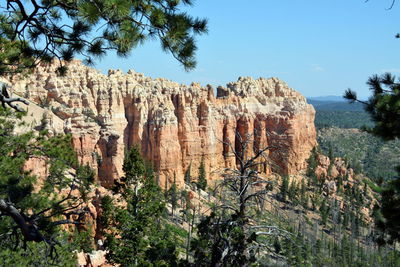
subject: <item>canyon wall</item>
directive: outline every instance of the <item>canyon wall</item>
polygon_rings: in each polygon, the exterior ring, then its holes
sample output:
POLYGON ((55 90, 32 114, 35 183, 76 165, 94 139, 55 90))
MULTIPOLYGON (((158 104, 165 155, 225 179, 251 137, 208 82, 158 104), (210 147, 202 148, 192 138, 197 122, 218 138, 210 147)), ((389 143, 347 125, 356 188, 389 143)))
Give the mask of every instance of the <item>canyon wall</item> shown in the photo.
MULTIPOLYGON (((261 170, 267 174, 272 171, 287 174, 294 174, 305 168, 311 150, 316 144, 316 133, 314 125, 315 112, 302 95, 290 88, 283 82, 276 78, 254 80, 248 77, 240 77, 237 82, 228 83, 226 87, 218 87, 216 94, 211 86, 202 87, 198 84, 194 83, 189 86, 180 84, 164 79, 153 79, 131 70, 124 74, 118 70, 112 70, 106 75, 75 61, 68 64, 69 72, 63 77, 59 77, 55 72, 57 65, 39 66, 29 77, 14 79, 11 84, 14 92, 48 109, 47 117, 60 119, 64 122, 62 126, 57 122, 55 132, 71 133, 73 137, 73 144, 82 164, 89 164, 97 171, 99 182, 106 187, 112 186, 115 180, 123 175, 122 166, 125 149, 135 144, 139 144, 143 155, 152 161, 159 174, 161 186, 171 184, 175 175, 177 184, 182 185, 185 171, 190 167, 192 175, 195 179, 200 162, 203 158, 210 181, 218 178, 219 170, 235 166, 235 158, 230 148, 237 148, 239 138, 248 134, 252 136, 249 155, 267 146, 272 148, 268 150, 270 163, 261 170)), ((36 115, 28 109, 28 115, 36 115)))

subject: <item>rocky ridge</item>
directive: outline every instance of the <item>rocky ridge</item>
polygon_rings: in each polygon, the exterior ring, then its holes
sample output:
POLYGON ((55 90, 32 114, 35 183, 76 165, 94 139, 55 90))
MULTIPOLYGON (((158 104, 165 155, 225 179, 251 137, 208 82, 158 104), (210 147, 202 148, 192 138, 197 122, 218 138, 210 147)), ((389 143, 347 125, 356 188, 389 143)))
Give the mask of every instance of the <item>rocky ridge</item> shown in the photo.
POLYGON ((15 78, 11 81, 14 92, 25 97, 41 106, 52 110, 43 115, 54 119, 53 131, 72 133, 74 147, 82 164, 88 164, 96 170, 100 184, 106 187, 112 186, 115 180, 123 176, 122 167, 125 149, 135 144, 139 144, 143 155, 152 161, 159 174, 161 184, 169 185, 176 175, 177 185, 183 185, 184 172, 190 167, 194 178, 202 157, 211 181, 218 177, 218 169, 235 166, 235 157, 230 151, 230 144, 234 147, 238 145, 239 136, 253 135, 251 144, 253 152, 270 145, 269 156, 272 164, 260 170, 267 174, 274 172, 286 174, 295 174, 304 169, 311 150, 316 144, 316 133, 314 125, 315 112, 302 95, 289 87, 277 78, 263 79, 254 79, 247 77, 240 77, 237 82, 228 83, 226 87, 218 87, 215 95, 212 86, 201 87, 197 82, 187 86, 164 79, 153 79, 131 70, 124 74, 118 70, 110 70, 106 76, 76 60, 68 64, 69 71, 65 77, 58 76, 55 72, 57 65, 38 66, 30 76, 22 78, 15 78), (65 123, 60 127, 59 119, 65 123))

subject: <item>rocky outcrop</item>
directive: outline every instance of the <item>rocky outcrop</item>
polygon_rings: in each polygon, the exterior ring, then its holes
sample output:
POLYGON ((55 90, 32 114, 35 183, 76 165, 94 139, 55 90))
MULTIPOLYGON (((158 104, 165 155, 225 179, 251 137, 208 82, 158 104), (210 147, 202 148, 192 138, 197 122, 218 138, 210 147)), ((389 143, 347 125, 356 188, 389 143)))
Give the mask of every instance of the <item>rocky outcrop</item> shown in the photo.
POLYGON ((107 264, 106 256, 107 252, 103 250, 95 250, 90 253, 86 253, 82 251, 77 253, 77 266, 81 267, 108 267, 115 266, 108 263, 107 264))
POLYGON ((229 148, 237 146, 239 139, 238 134, 244 139, 248 134, 253 136, 250 144, 254 152, 267 146, 271 147, 269 154, 272 163, 261 170, 267 173, 273 171, 292 175, 305 168, 311 150, 316 144, 316 134, 314 126, 314 118, 315 112, 311 105, 307 104, 305 98, 277 78, 266 79, 262 78, 256 80, 248 77, 240 77, 237 82, 228 83, 226 87, 218 87, 216 94, 211 86, 202 87, 195 83, 188 86, 163 79, 153 79, 131 70, 126 75, 117 70, 109 71, 108 75, 104 75, 93 69, 83 65, 78 61, 74 61, 69 64, 69 71, 65 77, 60 77, 55 74, 56 65, 40 66, 27 78, 13 79, 14 92, 50 109, 56 116, 64 121, 62 131, 73 134, 73 143, 82 164, 90 164, 97 171, 100 183, 107 187, 111 186, 116 178, 123 176, 122 167, 124 152, 127 148, 135 144, 139 144, 143 155, 152 161, 159 174, 161 185, 171 183, 175 175, 178 184, 183 184, 183 174, 190 165, 194 178, 202 157, 210 180, 218 177, 216 170, 235 165, 235 159, 229 148))
POLYGON ((348 167, 346 162, 341 158, 337 157, 335 158, 331 161, 327 156, 320 154, 318 155, 317 156, 317 165, 315 169, 315 174, 318 179, 326 178, 326 179, 330 180, 335 179, 339 177, 346 178, 346 180, 352 181, 354 176, 354 172, 353 169, 348 167))

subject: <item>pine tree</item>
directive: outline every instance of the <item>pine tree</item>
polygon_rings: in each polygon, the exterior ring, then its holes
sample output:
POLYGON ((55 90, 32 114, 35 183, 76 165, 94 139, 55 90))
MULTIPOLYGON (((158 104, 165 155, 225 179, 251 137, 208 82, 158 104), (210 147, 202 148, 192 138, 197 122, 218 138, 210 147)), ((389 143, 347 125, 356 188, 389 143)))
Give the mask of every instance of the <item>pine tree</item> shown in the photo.
POLYGON ((197 184, 198 186, 201 190, 205 190, 207 186, 207 181, 205 167, 204 161, 204 157, 202 157, 199 168, 199 175, 197 184))
POLYGON ((125 182, 125 183, 128 189, 130 185, 138 186, 146 172, 146 168, 145 163, 140 153, 140 149, 139 146, 135 145, 129 151, 125 156, 124 162, 123 165, 123 170, 126 176, 121 179, 125 182))
POLYGON ((124 162, 123 169, 125 173, 125 185, 123 194, 128 205, 126 209, 120 208, 116 208, 116 215, 109 230, 111 233, 107 235, 106 247, 109 251, 107 257, 111 262, 119 264, 123 266, 142 266, 150 264, 159 265, 177 265, 177 258, 176 245, 174 240, 170 233, 166 230, 163 220, 166 213, 165 202, 160 187, 156 182, 152 170, 148 168, 140 154, 138 147, 134 146, 126 155, 124 162), (121 236, 118 238, 114 237, 117 235, 121 236))
POLYGON ((107 229, 112 225, 116 212, 115 208, 113 204, 113 200, 112 197, 106 195, 101 199, 100 203, 102 212, 101 211, 101 215, 99 218, 99 223, 98 228, 102 230, 107 229))
POLYGON ((348 207, 346 205, 345 211, 343 215, 343 226, 344 230, 346 230, 349 224, 350 218, 349 212, 350 212, 348 207))
POLYGON ((332 171, 334 166, 333 161, 331 161, 329 167, 328 165, 328 169, 327 172, 328 176, 332 177, 332 171))
POLYGON ((348 263, 352 261, 351 253, 351 249, 352 247, 346 235, 342 238, 341 243, 341 259, 343 263, 344 264, 348 263))
POLYGON ((169 187, 168 188, 169 184, 168 183, 169 177, 165 177, 165 181, 164 190, 163 189, 165 199, 168 200, 168 199, 169 195, 168 197, 169 187))
POLYGON ((333 146, 331 142, 329 145, 329 147, 328 156, 331 162, 332 163, 334 159, 333 146))
POLYGON ((185 209, 186 209, 191 205, 187 203, 188 197, 188 191, 184 190, 181 190, 180 193, 180 197, 179 195, 181 205, 179 205, 185 209))
POLYGON ((275 252, 275 253, 279 254, 281 251, 282 247, 280 243, 278 238, 275 238, 273 245, 275 252))
POLYGON ((174 178, 173 183, 168 191, 168 194, 171 205, 172 211, 172 216, 174 216, 174 211, 175 211, 178 204, 178 195, 176 183, 176 175, 174 172, 174 178))
POLYGON ((184 176, 184 180, 187 185, 190 185, 191 183, 191 163, 190 163, 186 171, 184 176))
POLYGON ((287 199, 289 191, 289 177, 285 175, 286 176, 282 176, 282 183, 280 189, 280 196, 282 200, 283 201, 287 201, 287 199))
MULTIPOLYGON (((94 178, 93 172, 87 167, 78 165, 76 155, 71 146, 71 136, 49 136, 46 128, 41 128, 37 134, 30 132, 18 135, 14 133, 14 127, 19 124, 22 113, 16 114, 0 107, 0 234, 1 238, 0 245, 2 251, 12 250, 15 256, 28 248, 39 253, 38 255, 31 255, 25 260, 29 262, 33 257, 40 258, 43 262, 47 262, 47 257, 56 258, 57 250, 65 252, 65 257, 71 257, 73 248, 67 243, 64 249, 60 248, 60 241, 67 242, 68 235, 61 232, 60 225, 64 224, 79 225, 86 211, 78 206, 86 200, 88 190, 94 178), (36 177, 25 169, 25 162, 31 159, 43 160, 49 172, 42 177, 36 177)), ((3 261, 9 261, 5 255, 3 261)), ((62 260, 59 256, 57 260, 62 260)))
POLYGON ((300 198, 301 204, 304 208, 308 208, 308 203, 309 199, 306 190, 307 192, 306 185, 304 179, 301 182, 300 189, 299 194, 300 192, 300 198))
POLYGON ((377 136, 381 137, 385 140, 392 140, 400 136, 400 126, 399 107, 400 97, 399 92, 400 84, 396 81, 396 77, 388 72, 380 76, 374 75, 368 79, 367 84, 372 92, 371 98, 366 101, 361 101, 357 99, 357 94, 353 91, 349 89, 345 92, 344 97, 352 103, 357 101, 365 105, 365 109, 370 115, 375 125, 371 128, 363 129, 377 136))
POLYGON ((329 215, 330 208, 329 207, 326 203, 326 202, 325 198, 324 198, 319 209, 320 211, 321 216, 322 224, 325 225, 327 224, 327 220, 329 215))
POLYGON ((317 239, 315 245, 314 262, 316 266, 324 266, 322 265, 326 263, 324 260, 323 253, 323 245, 321 240, 319 239, 317 239))
POLYGON ((314 147, 309 158, 307 162, 308 162, 307 173, 306 173, 308 177, 312 177, 315 176, 315 170, 318 165, 317 156, 317 149, 314 147))
POLYGON ((337 179, 337 191, 339 194, 343 192, 343 177, 340 175, 337 179))
POLYGON ((289 201, 290 199, 295 207, 298 203, 298 188, 296 180, 289 184, 291 185, 289 187, 288 193, 289 201))
MULTIPOLYGON (((79 54, 89 64, 93 64, 93 59, 103 56, 108 50, 113 49, 121 56, 126 56, 136 47, 150 39, 158 39, 161 43, 163 50, 168 51, 187 69, 193 69, 196 63, 194 56, 196 51, 195 36, 207 32, 207 20, 191 17, 186 11, 182 11, 185 6, 192 5, 192 1, 149 0, 127 1, 123 0, 116 2, 107 0, 87 1, 45 1, 28 3, 20 0, 16 0, 3 5, 0 14, 0 24, 2 55, 0 59, 0 75, 10 72, 14 72, 36 66, 40 61, 49 62, 54 58, 60 60, 69 61, 79 54)), ((63 73, 66 67, 62 66, 58 70, 63 73)))

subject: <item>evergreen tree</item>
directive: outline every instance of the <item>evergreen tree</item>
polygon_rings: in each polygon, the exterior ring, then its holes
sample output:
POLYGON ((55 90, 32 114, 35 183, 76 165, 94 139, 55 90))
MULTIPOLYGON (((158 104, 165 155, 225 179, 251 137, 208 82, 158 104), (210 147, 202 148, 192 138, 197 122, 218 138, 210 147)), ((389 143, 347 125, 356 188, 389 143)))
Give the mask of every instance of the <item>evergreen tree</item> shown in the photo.
POLYGON ((199 168, 199 175, 197 184, 200 189, 205 190, 207 186, 207 181, 205 168, 204 161, 204 157, 202 157, 199 168))
POLYGON ((275 238, 273 245, 275 252, 275 253, 279 254, 281 251, 282 247, 280 243, 278 238, 275 238))
POLYGON ((314 261, 313 261, 316 266, 322 266, 327 262, 324 260, 323 253, 323 245, 321 239, 317 239, 315 243, 314 249, 315 249, 314 257, 314 261))
POLYGON ((165 177, 165 181, 164 192, 164 196, 167 201, 169 198, 168 194, 169 192, 169 187, 168 189, 169 184, 168 183, 169 177, 165 177))
POLYGON ((346 235, 342 238, 341 243, 341 260, 343 264, 345 264, 350 262, 354 259, 351 258, 351 251, 352 247, 346 235))
POLYGON ((333 161, 331 161, 329 167, 328 165, 328 169, 327 172, 328 176, 332 177, 332 171, 334 166, 333 161))
POLYGON ((343 192, 343 177, 340 175, 337 179, 337 191, 339 194, 343 192))
POLYGON ((116 210, 114 206, 112 197, 106 195, 102 198, 100 203, 102 212, 101 211, 101 216, 99 216, 99 221, 98 219, 99 224, 98 226, 99 230, 103 230, 102 232, 104 233, 104 230, 109 228, 110 228, 113 223, 116 214, 116 210))
POLYGON ((172 236, 166 229, 164 219, 166 209, 163 195, 159 186, 155 181, 153 172, 147 168, 145 163, 140 154, 138 147, 134 146, 127 154, 124 161, 123 169, 125 173, 125 181, 124 196, 128 205, 126 209, 120 208, 116 208, 116 216, 109 230, 111 233, 107 234, 106 247, 109 251, 107 257, 111 262, 119 264, 123 266, 145 266, 152 264, 157 266, 164 265, 171 265, 173 266, 177 264, 177 257, 176 246, 172 236), (116 235, 121 236, 116 239, 116 235))
POLYGON ((301 204, 304 208, 308 208, 308 200, 309 202, 308 196, 306 190, 307 192, 306 185, 304 179, 302 179, 300 187, 300 192, 299 190, 301 204))
POLYGON ((285 175, 283 176, 282 177, 282 181, 280 189, 280 196, 282 200, 282 201, 286 201, 288 196, 289 190, 289 177, 285 175))
MULTIPOLYGON (((36 135, 31 132, 18 135, 14 133, 14 128, 22 114, 13 114, 10 110, 6 110, 0 107, 0 234, 1 238, 0 245, 1 250, 14 250, 10 255, 17 255, 28 248, 41 254, 30 256, 42 259, 46 263, 48 257, 55 259, 57 255, 57 250, 64 251, 66 258, 72 255, 72 247, 67 244, 65 250, 59 246, 61 240, 66 243, 68 236, 63 234, 59 226, 65 224, 80 225, 87 211, 80 206, 86 199, 88 189, 93 180, 93 172, 87 167, 79 166, 76 156, 71 146, 71 136, 49 136, 45 127, 36 135), (49 172, 42 177, 36 177, 26 170, 25 163, 33 159, 42 160, 49 172)), ((27 258, 25 262, 30 262, 33 258, 27 258)))
POLYGON ((399 92, 400 84, 396 81, 396 77, 388 72, 380 76, 374 75, 368 79, 367 84, 372 92, 371 98, 367 101, 361 101, 357 99, 357 94, 349 89, 345 92, 344 97, 352 103, 356 101, 365 104, 365 109, 370 115, 375 124, 373 128, 365 128, 365 130, 373 134, 381 137, 385 140, 392 140, 400 136, 400 123, 399 112, 400 108, 398 104, 400 101, 400 96, 399 92))
POLYGON ((315 170, 318 165, 317 157, 318 153, 317 152, 317 148, 314 147, 308 160, 307 175, 309 177, 315 176, 315 170))
MULTIPOLYGON (((122 0, 117 2, 108 0, 88 1, 33 1, 28 3, 20 0, 16 0, 1 5, 0 20, 0 44, 3 49, 0 59, 0 75, 10 72, 15 72, 28 67, 34 67, 40 61, 48 62, 53 58, 69 61, 77 55, 82 56, 87 63, 91 64, 94 58, 102 57, 108 50, 113 49, 121 56, 126 56, 134 48, 148 40, 156 38, 161 42, 163 50, 168 51, 187 69, 192 69, 196 63, 194 57, 196 46, 194 37, 207 31, 207 20, 192 17, 185 12, 180 10, 185 6, 192 5, 192 1, 149 0, 128 1, 122 0)), ((66 67, 60 67, 59 71, 64 72, 66 67)))
POLYGON ((329 145, 329 147, 328 156, 331 162, 332 164, 334 159, 333 147, 331 142, 329 145))
POLYGON ((327 224, 327 220, 329 215, 330 208, 329 207, 326 203, 325 197, 322 202, 319 211, 320 209, 321 218, 323 226, 327 224))
POLYGON ((177 205, 178 207, 178 195, 176 183, 176 175, 174 172, 174 178, 173 183, 168 191, 168 194, 172 209, 172 216, 174 216, 174 210, 175 212, 177 205))
POLYGON ((289 188, 288 193, 289 200, 291 200, 294 206, 295 204, 295 207, 298 203, 298 188, 297 183, 298 182, 294 181, 290 184, 289 188))
POLYGON ((190 163, 186 171, 184 176, 184 180, 186 184, 190 185, 191 181, 191 163, 190 163))
MULTIPOLYGON (((396 77, 388 72, 380 76, 374 75, 369 78, 367 83, 373 95, 366 101, 361 101, 357 98, 357 94, 353 91, 349 89, 345 92, 344 97, 352 103, 356 101, 365 104, 365 110, 369 113, 374 124, 374 126, 370 128, 365 127, 364 130, 375 135, 380 137, 385 140, 392 140, 400 137, 400 92, 400 83, 396 81, 396 77)), ((400 177, 387 183, 382 193, 382 208, 381 212, 384 219, 377 222, 377 226, 383 231, 389 234, 390 238, 386 241, 392 242, 400 239, 400 177)), ((396 170, 400 173, 400 167, 396 170)))
POLYGON ((122 179, 125 183, 128 189, 130 185, 138 186, 142 180, 146 172, 146 166, 144 161, 140 153, 140 149, 139 146, 135 145, 129 151, 125 156, 124 162, 123 165, 123 170, 125 174, 125 175, 122 179))
POLYGON ((186 209, 190 205, 187 203, 188 197, 188 191, 184 190, 181 190, 180 192, 180 196, 179 196, 181 204, 180 206, 186 209))
POLYGON ((350 211, 348 207, 349 206, 346 206, 345 211, 343 215, 343 228, 346 229, 347 229, 348 225, 349 225, 350 217, 349 213, 350 211))

